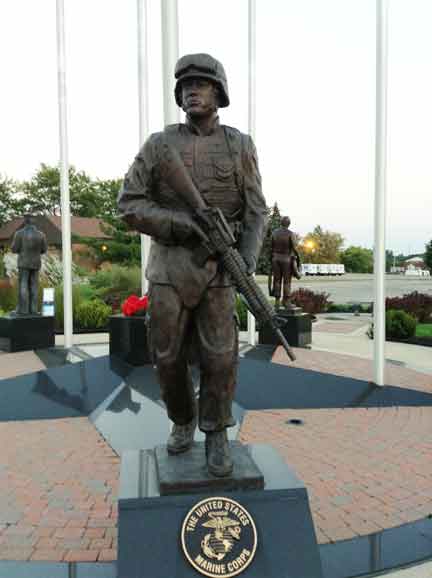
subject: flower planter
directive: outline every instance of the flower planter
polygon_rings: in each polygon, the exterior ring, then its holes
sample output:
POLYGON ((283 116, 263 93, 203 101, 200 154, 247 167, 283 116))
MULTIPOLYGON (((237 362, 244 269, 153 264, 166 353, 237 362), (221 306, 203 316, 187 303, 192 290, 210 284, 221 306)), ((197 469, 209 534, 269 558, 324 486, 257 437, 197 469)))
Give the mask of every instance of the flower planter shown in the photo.
POLYGON ((147 338, 147 328, 146 317, 142 316, 127 316, 120 314, 111 316, 109 322, 109 348, 110 354, 119 358, 131 365, 136 366, 144 365, 150 363, 151 361, 147 338))

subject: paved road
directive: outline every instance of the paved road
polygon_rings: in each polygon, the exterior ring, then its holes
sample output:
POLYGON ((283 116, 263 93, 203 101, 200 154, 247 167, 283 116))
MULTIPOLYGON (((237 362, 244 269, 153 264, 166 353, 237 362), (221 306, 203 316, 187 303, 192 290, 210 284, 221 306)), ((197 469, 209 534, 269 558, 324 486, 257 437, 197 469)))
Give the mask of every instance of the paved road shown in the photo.
MULTIPOLYGON (((347 274, 340 277, 305 277, 299 281, 294 280, 293 285, 293 289, 300 287, 307 288, 317 292, 326 292, 330 294, 330 299, 336 303, 359 302, 369 302, 373 300, 373 275, 369 274, 347 274)), ((432 278, 424 278, 408 277, 397 275, 386 275, 386 295, 391 297, 398 296, 416 291, 428 294, 432 296, 432 278)), ((259 275, 258 280, 261 287, 266 289, 266 277, 259 275)))

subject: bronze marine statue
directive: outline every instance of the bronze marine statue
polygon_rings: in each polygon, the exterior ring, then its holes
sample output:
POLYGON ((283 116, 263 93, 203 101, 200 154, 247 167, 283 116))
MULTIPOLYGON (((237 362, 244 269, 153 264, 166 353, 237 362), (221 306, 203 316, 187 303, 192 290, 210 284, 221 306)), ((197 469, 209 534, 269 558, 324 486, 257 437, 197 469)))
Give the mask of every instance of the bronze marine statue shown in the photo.
POLYGON ((269 294, 275 297, 275 307, 279 310, 281 294, 282 292, 282 306, 286 309, 292 309, 293 306, 290 300, 292 276, 300 280, 300 256, 297 248, 296 237, 293 231, 289 229, 291 221, 289 217, 286 216, 281 219, 281 227, 273 231, 271 245, 271 273, 269 279, 269 294))
POLYGON ((47 252, 47 243, 45 234, 36 228, 32 220, 32 216, 27 213, 24 217, 24 225, 16 231, 12 241, 11 250, 18 255, 18 303, 16 315, 38 315, 38 301, 39 273, 41 266, 41 255, 47 252))
POLYGON ((217 476, 228 476, 233 469, 226 429, 234 424, 231 407, 237 376, 238 350, 238 328, 235 311, 236 287, 244 295, 249 307, 270 322, 275 315, 252 277, 262 243, 267 213, 255 147, 250 137, 231 127, 219 124, 217 109, 229 105, 227 78, 222 64, 208 54, 192 54, 180 58, 175 69, 175 100, 187 115, 185 123, 169 125, 163 131, 150 136, 136 157, 125 178, 118 200, 119 212, 131 228, 151 236, 152 242, 146 274, 150 282, 150 318, 152 346, 163 399, 170 418, 174 423, 167 445, 168 452, 174 455, 188 450, 193 443, 196 424, 205 433, 207 465, 210 473, 217 476), (199 364, 200 388, 198 405, 195 398, 189 361, 191 347, 199 364))

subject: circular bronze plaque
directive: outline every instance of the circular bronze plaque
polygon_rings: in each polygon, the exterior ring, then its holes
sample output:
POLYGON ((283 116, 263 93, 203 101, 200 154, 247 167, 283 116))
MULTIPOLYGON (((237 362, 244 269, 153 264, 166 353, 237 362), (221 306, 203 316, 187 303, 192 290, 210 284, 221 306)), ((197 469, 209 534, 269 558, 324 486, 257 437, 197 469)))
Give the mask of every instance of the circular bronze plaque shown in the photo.
POLYGON ((200 573, 209 577, 233 577, 244 571, 253 560, 257 545, 257 534, 255 525, 251 516, 244 507, 234 500, 223 497, 212 497, 199 502, 189 511, 183 523, 181 533, 181 540, 184 553, 191 565, 200 573))

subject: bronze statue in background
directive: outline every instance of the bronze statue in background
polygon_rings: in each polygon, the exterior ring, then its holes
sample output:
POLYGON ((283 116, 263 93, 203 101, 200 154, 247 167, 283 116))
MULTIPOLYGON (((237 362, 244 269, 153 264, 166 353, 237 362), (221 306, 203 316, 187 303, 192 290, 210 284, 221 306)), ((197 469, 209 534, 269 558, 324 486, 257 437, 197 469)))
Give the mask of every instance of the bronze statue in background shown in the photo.
POLYGON ((277 310, 280 306, 280 299, 282 293, 282 306, 287 309, 292 309, 293 306, 290 300, 292 276, 300 280, 300 256, 297 249, 295 233, 290 230, 289 227, 291 222, 289 217, 286 216, 281 219, 281 227, 274 230, 272 234, 271 253, 271 273, 269 279, 269 286, 271 296, 275 297, 275 306, 277 310))
POLYGON ((164 176, 164 160, 171 149, 175 151, 209 209, 219 208, 235 239, 235 246, 243 257, 249 276, 254 272, 263 237, 266 218, 266 206, 262 191, 256 151, 251 137, 218 122, 217 109, 229 105, 227 81, 224 69, 220 62, 205 53, 181 57, 175 68, 175 100, 186 114, 186 123, 167 126, 163 132, 151 135, 136 157, 126 176, 118 201, 120 214, 130 227, 153 237, 146 274, 150 282, 150 318, 152 343, 162 395, 170 418, 174 424, 166 446, 171 454, 182 453, 192 447, 196 425, 206 434, 206 451, 208 471, 217 476, 229 476, 233 467, 226 430, 235 423, 231 409, 237 374, 238 352, 238 329, 235 317, 235 291, 231 278, 221 267, 215 256, 206 257, 199 266, 197 256, 204 246, 206 235, 195 220, 190 206, 164 176), (200 393, 197 407, 188 359, 192 343, 200 372, 200 393))
POLYGON ((38 299, 39 273, 41 266, 41 255, 47 252, 47 243, 45 234, 36 228, 32 221, 31 215, 24 215, 24 225, 16 231, 12 241, 11 250, 18 255, 18 303, 16 315, 38 315, 38 299))

